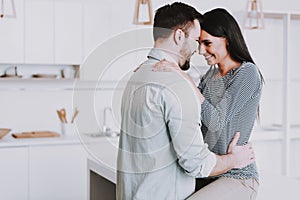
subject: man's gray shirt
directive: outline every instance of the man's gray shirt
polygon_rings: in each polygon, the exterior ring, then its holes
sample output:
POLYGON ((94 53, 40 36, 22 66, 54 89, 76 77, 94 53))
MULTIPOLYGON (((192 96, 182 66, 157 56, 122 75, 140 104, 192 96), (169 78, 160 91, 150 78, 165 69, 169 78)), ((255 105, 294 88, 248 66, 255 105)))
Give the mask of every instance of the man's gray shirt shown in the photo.
POLYGON ((164 58, 174 63, 172 57, 165 52, 157 49, 152 49, 148 56, 149 59, 143 63, 138 71, 134 73, 127 84, 122 98, 121 111, 121 131, 117 163, 117 200, 152 199, 168 199, 172 200, 185 199, 194 192, 195 184, 195 177, 205 177, 209 175, 216 163, 216 158, 214 154, 209 151, 206 144, 204 144, 202 134, 200 128, 200 123, 201 104, 196 92, 190 83, 176 72, 155 72, 151 70, 155 63, 164 58))

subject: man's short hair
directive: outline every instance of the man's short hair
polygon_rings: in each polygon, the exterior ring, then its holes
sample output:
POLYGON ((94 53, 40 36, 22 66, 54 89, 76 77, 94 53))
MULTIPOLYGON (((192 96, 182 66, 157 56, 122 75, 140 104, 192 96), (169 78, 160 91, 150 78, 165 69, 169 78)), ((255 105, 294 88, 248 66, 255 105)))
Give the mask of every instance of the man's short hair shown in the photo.
POLYGON ((193 25, 193 21, 196 19, 200 21, 198 22, 202 22, 202 20, 203 16, 194 8, 186 4, 179 2, 175 2, 175 3, 166 5, 157 9, 155 15, 154 19, 153 32, 153 36, 155 41, 159 38, 165 38, 169 37, 172 32, 173 31, 177 29, 182 29, 186 35, 187 33, 188 35, 188 29, 193 25))

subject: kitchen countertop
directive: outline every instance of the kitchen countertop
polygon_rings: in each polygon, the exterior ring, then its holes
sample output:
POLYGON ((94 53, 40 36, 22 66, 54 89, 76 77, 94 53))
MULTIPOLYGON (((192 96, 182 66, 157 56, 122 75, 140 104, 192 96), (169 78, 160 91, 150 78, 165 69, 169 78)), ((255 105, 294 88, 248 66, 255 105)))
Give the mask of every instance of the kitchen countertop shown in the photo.
POLYGON ((10 148, 17 147, 36 146, 57 145, 83 144, 87 146, 91 145, 95 143, 107 143, 109 141, 118 141, 118 137, 114 138, 115 137, 91 137, 85 134, 77 135, 78 134, 60 135, 59 137, 37 138, 19 138, 17 139, 11 136, 11 134, 9 134, 5 136, 0 140, 0 148, 10 148))
POLYGON ((116 166, 118 147, 118 139, 115 138, 106 142, 101 144, 93 143, 87 144, 86 147, 90 152, 87 161, 87 191, 88 191, 87 195, 87 199, 93 200, 102 199, 116 199, 116 192, 115 194, 116 186, 116 166))
POLYGON ((89 151, 89 155, 90 155, 87 162, 88 168, 88 170, 91 170, 110 181, 113 183, 116 183, 116 164, 118 148, 118 138, 112 138, 107 142, 103 143, 100 145, 96 143, 90 143, 86 146, 89 151))

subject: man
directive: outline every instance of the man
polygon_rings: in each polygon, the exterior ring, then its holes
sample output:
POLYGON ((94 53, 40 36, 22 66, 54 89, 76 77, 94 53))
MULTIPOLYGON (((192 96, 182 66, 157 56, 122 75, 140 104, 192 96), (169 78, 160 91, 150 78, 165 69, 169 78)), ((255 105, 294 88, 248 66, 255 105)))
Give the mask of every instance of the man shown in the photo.
POLYGON ((195 177, 204 177, 221 174, 231 169, 244 167, 254 161, 253 154, 250 144, 240 147, 236 146, 238 136, 233 139, 227 155, 221 156, 216 155, 209 151, 206 144, 204 144, 200 128, 200 123, 201 104, 195 89, 191 83, 175 72, 153 72, 153 65, 163 59, 173 62, 183 69, 189 69, 189 59, 197 49, 200 32, 200 26, 201 14, 191 7, 182 3, 174 3, 157 9, 154 20, 154 47, 148 55, 148 60, 143 63, 130 79, 124 91, 121 108, 121 131, 117 164, 117 200, 146 199, 168 199, 172 200, 185 199, 193 194, 195 187, 195 177))

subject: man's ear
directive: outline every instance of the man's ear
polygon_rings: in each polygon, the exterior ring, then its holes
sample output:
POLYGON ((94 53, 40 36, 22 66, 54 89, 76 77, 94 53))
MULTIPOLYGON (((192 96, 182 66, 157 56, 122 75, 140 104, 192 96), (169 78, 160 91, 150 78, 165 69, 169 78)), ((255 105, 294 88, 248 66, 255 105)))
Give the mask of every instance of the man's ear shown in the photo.
POLYGON ((174 33, 174 40, 176 44, 177 45, 181 45, 183 43, 185 35, 183 31, 181 29, 177 29, 174 33))

